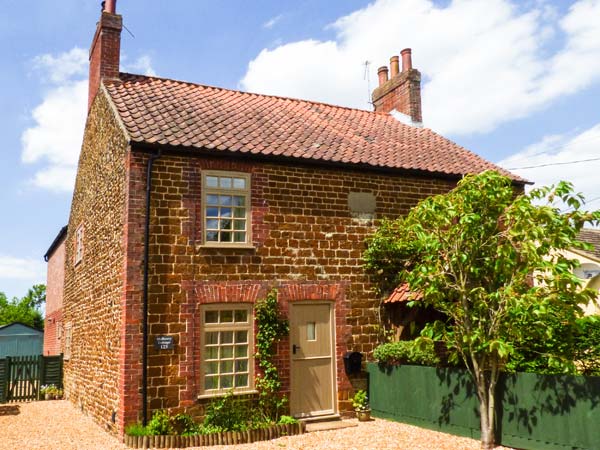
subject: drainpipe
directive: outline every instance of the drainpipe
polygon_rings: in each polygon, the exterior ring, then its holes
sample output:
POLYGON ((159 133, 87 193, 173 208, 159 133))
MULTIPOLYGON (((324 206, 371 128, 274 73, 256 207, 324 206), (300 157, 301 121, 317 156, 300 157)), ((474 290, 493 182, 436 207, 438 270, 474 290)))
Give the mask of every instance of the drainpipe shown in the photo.
POLYGON ((148 421, 147 412, 147 407, 148 401, 147 397, 148 347, 148 283, 149 261, 150 214, 151 197, 152 181, 152 172, 154 161, 162 155, 159 149, 157 153, 150 155, 147 167, 146 200, 146 211, 144 237, 144 256, 143 279, 143 332, 142 363, 143 367, 142 374, 142 402, 143 416, 142 422, 145 427, 148 421))

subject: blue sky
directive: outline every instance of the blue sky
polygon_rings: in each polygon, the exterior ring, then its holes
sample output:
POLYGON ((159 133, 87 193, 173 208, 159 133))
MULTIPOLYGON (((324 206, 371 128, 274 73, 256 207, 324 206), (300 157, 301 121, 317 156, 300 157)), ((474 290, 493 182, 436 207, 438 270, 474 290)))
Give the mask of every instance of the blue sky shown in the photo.
MULTIPOLYGON (((423 73, 423 110, 424 124, 481 155, 508 168, 551 165, 514 171, 541 185, 568 178, 590 201, 589 208, 600 208, 600 161, 556 165, 560 163, 600 158, 600 0, 545 1, 473 0, 440 1, 418 0, 350 0, 226 1, 184 0, 160 1, 118 0, 117 7, 127 29, 122 34, 122 69, 223 87, 311 99, 370 110, 366 94, 376 86, 376 70, 404 47, 413 48, 413 64, 423 73), (366 80, 364 61, 370 61, 366 80)), ((45 266, 42 257, 61 226, 67 223, 73 182, 85 116, 87 55, 100 9, 99 0, 0 0, 0 57, 4 64, 0 74, 0 130, 4 139, 0 159, 2 220, 0 224, 0 290, 11 296, 23 296, 31 284, 45 281, 45 266)))

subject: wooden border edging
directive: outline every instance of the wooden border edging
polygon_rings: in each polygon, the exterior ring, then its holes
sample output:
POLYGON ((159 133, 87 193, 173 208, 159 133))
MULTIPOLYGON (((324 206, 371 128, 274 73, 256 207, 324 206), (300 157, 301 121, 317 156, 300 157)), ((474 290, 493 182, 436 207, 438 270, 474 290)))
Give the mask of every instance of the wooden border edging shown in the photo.
POLYGON ((124 440, 125 445, 131 448, 181 448, 205 446, 242 444, 274 439, 284 436, 297 435, 305 433, 306 425, 303 421, 296 424, 279 424, 254 430, 249 430, 241 432, 222 432, 203 435, 201 434, 189 436, 167 435, 145 436, 135 436, 125 435, 124 440))

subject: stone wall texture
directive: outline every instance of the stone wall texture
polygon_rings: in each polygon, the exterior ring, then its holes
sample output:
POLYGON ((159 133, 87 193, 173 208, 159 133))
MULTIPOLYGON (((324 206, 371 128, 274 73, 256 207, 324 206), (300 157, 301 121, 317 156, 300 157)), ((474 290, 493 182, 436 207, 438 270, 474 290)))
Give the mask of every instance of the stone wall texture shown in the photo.
POLYGON ((105 96, 98 95, 92 106, 85 131, 71 208, 66 245, 65 278, 63 322, 66 328, 71 327, 71 341, 70 358, 64 362, 65 393, 68 399, 108 430, 117 430, 114 420, 119 409, 119 360, 121 332, 121 303, 124 299, 123 276, 125 249, 124 243, 126 192, 126 157, 127 143, 105 96), (84 231, 82 260, 75 265, 75 249, 76 231, 81 225, 84 231))
MULTIPOLYGON (((255 162, 251 160, 162 155, 154 164, 151 208, 149 298, 149 343, 155 336, 168 334, 175 337, 175 349, 158 351, 149 345, 149 405, 151 410, 162 409, 185 410, 201 416, 203 402, 196 399, 201 387, 200 308, 203 304, 219 302, 255 302, 273 288, 277 288, 282 309, 287 314, 289 302, 302 300, 331 301, 334 305, 336 336, 336 353, 338 408, 342 413, 351 409, 350 398, 357 383, 364 383, 364 378, 351 379, 344 372, 342 357, 346 351, 358 351, 369 354, 378 342, 379 302, 369 278, 362 269, 362 256, 365 238, 374 231, 377 219, 404 214, 423 197, 449 191, 454 185, 452 181, 355 171, 348 169, 255 162), (251 173, 252 235, 253 248, 205 248, 202 235, 202 170, 218 170, 251 173), (370 193, 377 200, 373 220, 349 210, 349 193, 370 193)), ((141 221, 145 214, 144 192, 148 155, 134 150, 130 157, 129 191, 128 266, 127 291, 130 296, 125 345, 135 349, 141 346, 141 316, 141 271, 143 240, 141 221)), ((289 339, 284 339, 279 345, 277 363, 286 393, 290 385, 289 339)), ((125 405, 125 425, 139 418, 141 403, 138 383, 127 387, 127 396, 132 400, 125 405)), ((141 379, 141 363, 139 351, 124 355, 128 381, 141 379)))
POLYGON ((65 249, 65 240, 54 250, 48 261, 47 268, 46 301, 43 355, 56 355, 61 353, 61 345, 60 341, 62 330, 62 310, 64 290, 65 249))

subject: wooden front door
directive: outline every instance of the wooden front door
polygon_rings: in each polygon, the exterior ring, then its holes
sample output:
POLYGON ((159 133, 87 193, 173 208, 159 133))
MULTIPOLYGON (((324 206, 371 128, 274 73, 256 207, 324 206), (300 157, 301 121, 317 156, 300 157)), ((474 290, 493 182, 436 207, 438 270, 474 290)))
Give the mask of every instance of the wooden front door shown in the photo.
POLYGON ((309 417, 333 414, 336 408, 335 395, 335 372, 334 361, 335 349, 332 322, 332 306, 328 303, 301 302, 290 304, 290 331, 291 379, 290 410, 292 415, 296 417, 309 417))

